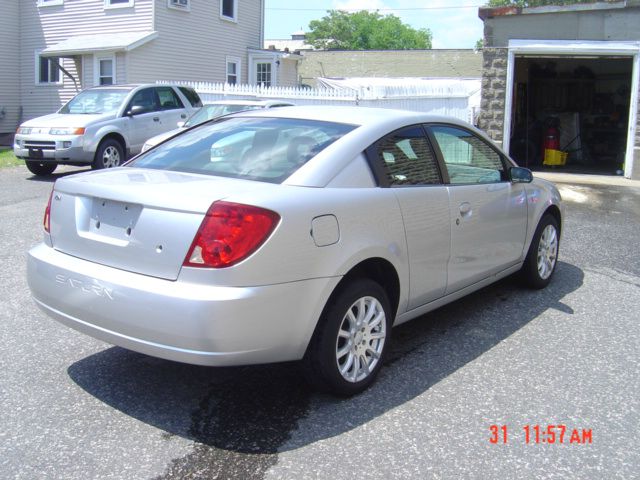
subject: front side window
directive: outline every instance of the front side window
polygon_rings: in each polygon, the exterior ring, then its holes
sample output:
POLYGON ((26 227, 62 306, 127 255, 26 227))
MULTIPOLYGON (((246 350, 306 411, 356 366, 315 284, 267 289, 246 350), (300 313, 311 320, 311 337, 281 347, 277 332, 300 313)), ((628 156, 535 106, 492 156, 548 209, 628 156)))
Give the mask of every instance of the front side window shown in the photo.
POLYGON ((281 183, 308 161, 331 144, 353 129, 353 125, 298 119, 241 117, 243 118, 230 118, 202 125, 175 137, 142 155, 127 165, 135 167, 187 172, 276 183, 281 183))
POLYGON ((144 88, 136 93, 129 104, 127 110, 131 111, 135 108, 137 108, 137 113, 146 113, 160 110, 159 101, 157 97, 155 88, 144 88))
POLYGON ((160 104, 160 109, 163 110, 180 109, 185 107, 175 92, 172 87, 157 87, 156 89, 158 97, 160 104))
POLYGON ((57 57, 43 57, 36 53, 36 83, 41 84, 57 84, 61 83, 60 71, 57 66, 61 59, 57 57))
POLYGON ((256 81, 257 85, 265 87, 270 87, 272 82, 271 63, 257 63, 256 68, 256 74, 257 76, 256 81))
POLYGON ((468 130, 451 126, 437 125, 430 127, 441 151, 449 175, 450 183, 455 184, 461 184, 496 183, 506 180, 506 171, 500 155, 487 142, 468 130))
POLYGON ((221 0, 220 6, 221 10, 220 14, 223 18, 234 21, 237 19, 236 16, 237 11, 236 4, 236 0, 221 0))
POLYGON ((442 181, 435 156, 421 126, 415 126, 400 130, 384 138, 377 143, 376 148, 378 159, 383 165, 383 170, 390 186, 440 184, 442 181))
POLYGON ((115 60, 111 57, 107 58, 97 58, 97 85, 111 85, 115 83, 115 60))
POLYGON ((130 92, 130 90, 120 89, 90 89, 80 93, 70 100, 59 112, 63 114, 103 114, 117 112, 130 92))

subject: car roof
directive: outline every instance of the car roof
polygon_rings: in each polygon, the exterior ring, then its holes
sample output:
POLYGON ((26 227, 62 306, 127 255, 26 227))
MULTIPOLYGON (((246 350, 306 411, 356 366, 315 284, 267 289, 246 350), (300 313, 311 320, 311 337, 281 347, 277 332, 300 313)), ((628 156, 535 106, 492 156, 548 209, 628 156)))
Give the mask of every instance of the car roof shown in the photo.
MULTIPOLYGON (((163 84, 146 84, 143 83, 139 84, 121 84, 103 85, 91 87, 86 89, 87 90, 110 89, 114 89, 131 90, 142 87, 162 87, 164 86, 181 87, 181 85, 173 84, 169 83, 163 84)), ((191 88, 190 86, 185 88, 191 88)))
POLYGON ((286 101, 274 100, 218 100, 216 101, 205 101, 203 105, 235 105, 258 106, 264 106, 266 107, 277 104, 278 105, 294 105, 291 103, 286 101))
POLYGON ((440 116, 411 111, 357 106, 328 106, 310 105, 308 106, 293 106, 282 109, 266 110, 255 110, 233 114, 237 116, 249 116, 272 117, 296 119, 303 119, 355 125, 360 126, 385 125, 390 126, 394 124, 400 126, 421 123, 442 123, 455 124, 468 127, 468 124, 452 117, 440 116))

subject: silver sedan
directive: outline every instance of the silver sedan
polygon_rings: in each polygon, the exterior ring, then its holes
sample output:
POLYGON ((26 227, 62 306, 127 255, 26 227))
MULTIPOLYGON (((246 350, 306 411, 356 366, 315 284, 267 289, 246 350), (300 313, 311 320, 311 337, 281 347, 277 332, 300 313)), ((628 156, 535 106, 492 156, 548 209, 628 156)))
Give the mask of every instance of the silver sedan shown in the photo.
POLYGON ((312 384, 343 396, 358 393, 372 384, 384 361, 394 327, 514 273, 533 289, 549 284, 557 262, 563 208, 557 188, 516 165, 479 130, 456 120, 410 112, 352 107, 291 107, 234 114, 191 129, 133 159, 123 167, 64 177, 56 181, 44 217, 44 241, 28 253, 28 280, 34 299, 44 312, 66 325, 113 344, 161 358, 201 365, 222 366, 301 360, 312 384))

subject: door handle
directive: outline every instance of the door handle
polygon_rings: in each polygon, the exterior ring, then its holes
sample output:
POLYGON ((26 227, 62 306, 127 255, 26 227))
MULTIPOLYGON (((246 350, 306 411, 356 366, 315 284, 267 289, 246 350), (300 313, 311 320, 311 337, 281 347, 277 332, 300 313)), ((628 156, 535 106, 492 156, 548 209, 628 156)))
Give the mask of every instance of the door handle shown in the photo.
POLYGON ((462 202, 464 203, 460 204, 459 210, 461 215, 464 216, 465 216, 471 213, 471 204, 468 202, 462 202))
POLYGON ((184 119, 188 118, 187 117, 187 115, 183 113, 182 115, 181 113, 181 118, 184 119))
POLYGON ((158 117, 153 117, 153 121, 155 122, 159 122, 160 120, 160 118, 158 117))

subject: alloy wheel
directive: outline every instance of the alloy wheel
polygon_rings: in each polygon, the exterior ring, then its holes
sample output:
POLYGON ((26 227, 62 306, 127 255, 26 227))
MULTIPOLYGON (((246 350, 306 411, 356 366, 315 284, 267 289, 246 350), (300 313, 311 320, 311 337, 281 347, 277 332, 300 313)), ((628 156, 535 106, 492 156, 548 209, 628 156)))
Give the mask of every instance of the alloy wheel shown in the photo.
POLYGON ((102 161, 105 168, 110 168, 115 167, 120 165, 121 161, 120 153, 116 147, 110 145, 105 148, 102 157, 102 161))
POLYGON ((379 362, 384 346, 386 335, 386 318, 383 306, 375 297, 367 296, 355 301, 347 311, 342 320, 338 333, 336 344, 336 360, 340 374, 346 380, 353 383, 361 381, 369 376, 379 362))
POLYGON ((550 277, 554 269, 557 258, 558 244, 557 232, 553 225, 547 225, 544 229, 540 237, 537 255, 537 267, 539 276, 544 280, 550 277))

